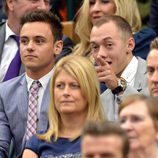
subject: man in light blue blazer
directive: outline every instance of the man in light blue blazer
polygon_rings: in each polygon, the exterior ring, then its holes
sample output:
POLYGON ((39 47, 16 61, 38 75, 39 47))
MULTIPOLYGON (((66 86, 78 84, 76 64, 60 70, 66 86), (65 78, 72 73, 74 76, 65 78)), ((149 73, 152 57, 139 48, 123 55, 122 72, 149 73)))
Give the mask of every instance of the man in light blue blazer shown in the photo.
POLYGON ((21 59, 25 67, 26 73, 20 76, 0 84, 0 158, 4 158, 8 157, 9 148, 11 140, 13 140, 14 148, 17 157, 19 157, 21 154, 26 141, 26 132, 28 109, 28 92, 30 87, 34 80, 38 80, 41 84, 38 94, 37 117, 37 131, 45 131, 48 125, 47 120, 47 110, 49 102, 49 81, 52 74, 55 61, 55 56, 61 52, 63 44, 62 40, 62 26, 58 19, 53 15, 49 12, 42 10, 37 10, 32 12, 24 16, 21 22, 22 25, 20 33, 20 51, 21 59))
MULTIPOLYGON (((19 36, 20 28, 20 20, 23 15, 28 12, 32 10, 38 9, 38 8, 46 10, 49 10, 53 2, 52 1, 52 0, 13 0, 14 1, 7 0, 3 0, 3 5, 5 12, 7 16, 7 20, 4 22, 0 22, 0 82, 4 82, 2 81, 8 80, 8 78, 7 79, 5 77, 7 73, 7 71, 11 63, 11 62, 15 56, 18 48, 16 41, 10 36, 15 35, 19 36)), ((70 54, 72 50, 73 44, 72 40, 66 36, 63 35, 62 39, 64 44, 63 43, 63 47, 62 51, 58 57, 58 59, 66 55, 70 54)), ((12 77, 18 76, 25 72, 24 66, 22 63, 18 72, 11 76, 9 78, 14 78, 12 77)), ((14 67, 14 71, 16 69, 18 69, 14 67)))
POLYGON ((127 95, 140 92, 147 87, 146 74, 145 76, 146 68, 146 61, 138 57, 133 56, 132 51, 135 47, 135 43, 130 25, 128 23, 125 19, 115 15, 113 16, 107 16, 100 18, 96 20, 93 26, 90 37, 91 49, 92 54, 95 60, 97 67, 96 65, 97 74, 98 72, 99 81, 105 83, 107 90, 101 95, 104 112, 107 117, 109 121, 117 121, 118 117, 118 109, 119 103, 123 97, 127 96, 127 95))

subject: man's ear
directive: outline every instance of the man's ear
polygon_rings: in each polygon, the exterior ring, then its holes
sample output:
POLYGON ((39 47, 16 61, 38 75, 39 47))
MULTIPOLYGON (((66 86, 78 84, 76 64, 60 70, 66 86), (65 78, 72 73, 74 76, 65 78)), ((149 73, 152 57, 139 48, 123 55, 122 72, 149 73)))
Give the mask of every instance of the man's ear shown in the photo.
POLYGON ((13 0, 6 0, 7 5, 9 10, 12 11, 14 10, 14 7, 13 2, 14 4, 13 0))
POLYGON ((135 41, 133 37, 131 37, 130 39, 129 37, 127 44, 127 48, 128 52, 132 52, 135 47, 135 41))
POLYGON ((63 46, 63 41, 61 40, 57 41, 54 43, 54 55, 56 56, 60 54, 62 50, 63 46))

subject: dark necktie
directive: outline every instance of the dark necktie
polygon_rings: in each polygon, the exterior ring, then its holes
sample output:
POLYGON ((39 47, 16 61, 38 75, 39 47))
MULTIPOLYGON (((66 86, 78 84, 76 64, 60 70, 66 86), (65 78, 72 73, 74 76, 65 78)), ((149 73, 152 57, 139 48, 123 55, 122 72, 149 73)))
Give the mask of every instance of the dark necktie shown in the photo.
POLYGON ((37 113, 38 97, 38 93, 40 86, 41 88, 41 83, 38 81, 33 81, 33 82, 30 88, 29 93, 28 111, 27 117, 28 115, 27 121, 26 136, 26 140, 28 140, 32 135, 36 133, 37 125, 37 113))
POLYGON ((11 62, 6 73, 5 77, 4 77, 3 81, 6 81, 19 75, 19 72, 21 64, 20 54, 19 45, 19 37, 15 35, 10 36, 17 42, 18 48, 18 49, 15 56, 11 62))

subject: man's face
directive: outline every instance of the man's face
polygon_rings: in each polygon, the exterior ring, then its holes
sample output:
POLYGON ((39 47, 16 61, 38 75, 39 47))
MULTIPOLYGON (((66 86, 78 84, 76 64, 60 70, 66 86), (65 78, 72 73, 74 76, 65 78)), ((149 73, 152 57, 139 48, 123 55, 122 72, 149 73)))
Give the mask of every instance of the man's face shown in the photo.
POLYGON ((149 53, 148 57, 147 58, 147 78, 148 86, 150 93, 153 96, 157 96, 158 98, 158 49, 152 49, 149 53))
POLYGON ((123 158, 123 154, 122 151, 123 145, 120 137, 116 135, 100 136, 94 136, 88 135, 83 138, 81 146, 82 153, 82 157, 85 158, 123 158))
POLYGON ((14 14, 15 19, 21 20, 20 19, 21 17, 29 11, 36 9, 42 9, 49 10, 50 8, 50 0, 11 0, 13 1, 7 0, 8 4, 8 6, 12 12, 11 14, 14 14))
POLYGON ((116 75, 122 72, 124 69, 128 64, 130 60, 129 59, 129 54, 133 53, 131 52, 133 51, 129 52, 128 48, 129 44, 131 44, 132 43, 134 47, 134 42, 132 38, 128 40, 122 39, 120 31, 113 22, 108 22, 98 27, 94 26, 92 29, 90 37, 91 49, 91 51, 95 60, 97 60, 97 58, 102 58, 105 62, 111 66, 114 71, 116 75))
POLYGON ((54 37, 51 30, 50 26, 48 23, 40 22, 31 22, 23 25, 20 32, 20 53, 22 61, 24 64, 26 68, 26 71, 27 73, 32 72, 37 72, 42 75, 43 75, 49 72, 52 68, 54 64, 54 56, 61 51, 62 47, 62 42, 60 41, 56 41, 54 44, 54 37))

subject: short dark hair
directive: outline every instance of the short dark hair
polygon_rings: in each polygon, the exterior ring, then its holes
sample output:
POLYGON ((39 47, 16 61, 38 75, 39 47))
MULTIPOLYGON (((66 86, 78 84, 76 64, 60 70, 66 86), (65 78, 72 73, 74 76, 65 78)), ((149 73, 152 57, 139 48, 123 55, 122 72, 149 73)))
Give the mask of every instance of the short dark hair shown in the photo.
POLYGON ((86 136, 88 135, 93 136, 107 136, 114 135, 119 136, 122 141, 122 152, 124 156, 128 156, 127 155, 129 151, 129 142, 126 134, 124 130, 120 127, 117 125, 113 123, 103 121, 101 122, 98 121, 98 122, 91 121, 87 123, 86 124, 83 130, 82 135, 82 139, 86 136))
POLYGON ((133 37, 132 29, 129 23, 123 18, 117 15, 107 15, 103 16, 95 21, 94 25, 93 26, 99 27, 103 25, 104 24, 111 22, 113 22, 119 30, 120 32, 121 30, 122 38, 125 39, 126 39, 130 37, 133 37))
POLYGON ((29 12, 22 17, 21 20, 21 28, 24 24, 34 22, 44 22, 49 24, 51 28, 52 33, 54 36, 54 41, 61 40, 62 38, 62 34, 63 36, 62 32, 63 28, 61 23, 59 19, 52 13, 49 11, 48 11, 41 9, 36 9, 38 10, 34 10, 30 12, 29 12))
POLYGON ((150 46, 150 50, 154 49, 158 49, 158 37, 157 37, 151 42, 150 46))

